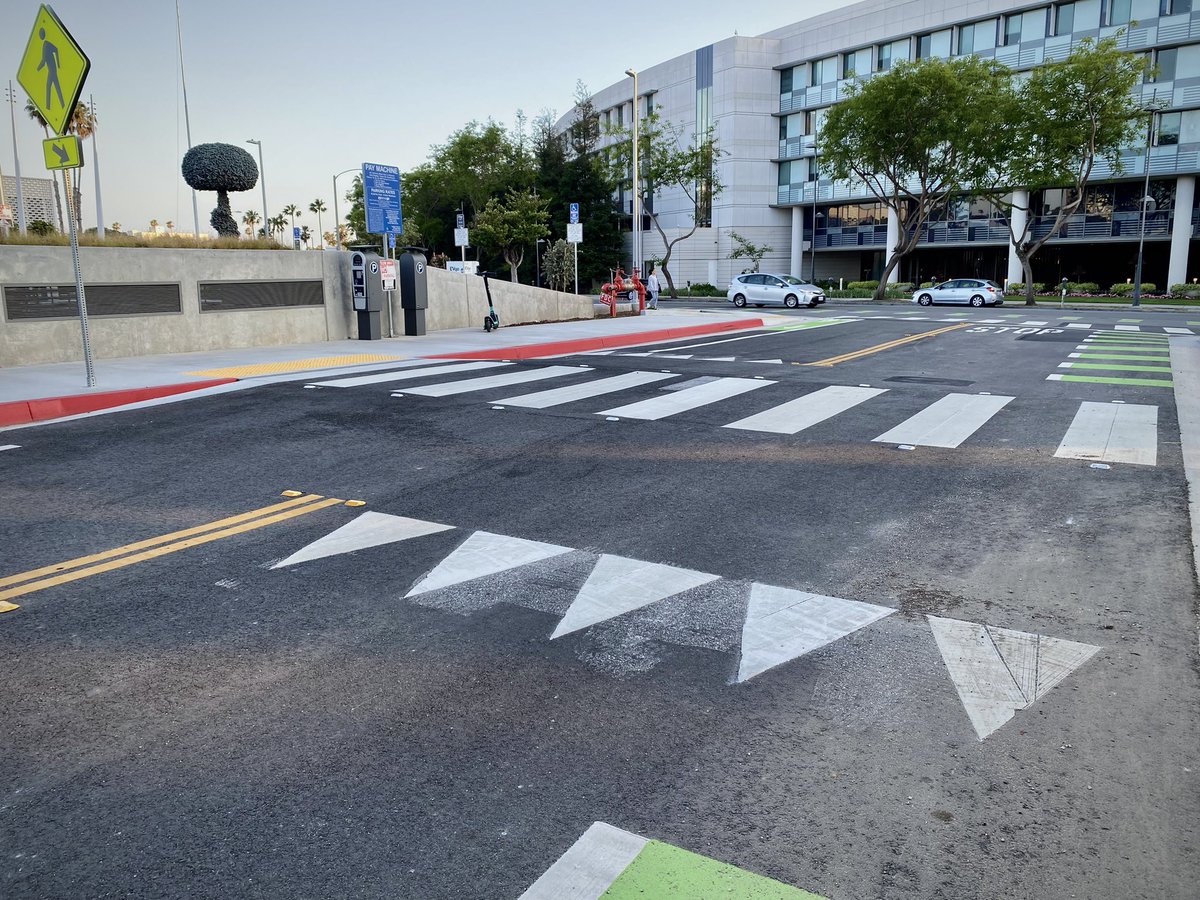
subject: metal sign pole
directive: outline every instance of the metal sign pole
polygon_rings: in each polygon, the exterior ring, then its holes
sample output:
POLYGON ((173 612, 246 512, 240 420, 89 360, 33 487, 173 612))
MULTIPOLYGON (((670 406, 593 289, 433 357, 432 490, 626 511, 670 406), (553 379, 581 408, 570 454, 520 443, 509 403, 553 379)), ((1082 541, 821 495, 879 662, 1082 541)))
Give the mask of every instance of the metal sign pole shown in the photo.
POLYGON ((82 341, 86 371, 87 387, 95 387, 96 383, 87 314, 85 294, 81 270, 76 219, 73 199, 71 169, 63 169, 67 196, 67 214, 75 279, 77 303, 81 325, 82 341))
POLYGON ((574 275, 575 293, 577 296, 579 292, 578 273, 578 242, 574 246, 574 275))

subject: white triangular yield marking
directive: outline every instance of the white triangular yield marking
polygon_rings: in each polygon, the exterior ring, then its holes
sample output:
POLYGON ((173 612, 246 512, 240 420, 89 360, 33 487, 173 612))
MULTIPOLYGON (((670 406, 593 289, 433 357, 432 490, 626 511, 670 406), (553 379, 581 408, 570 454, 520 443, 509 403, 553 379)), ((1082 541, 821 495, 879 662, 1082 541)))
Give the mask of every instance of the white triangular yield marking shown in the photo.
POLYGON ((982 741, 1012 718, 1016 712, 1029 707, 1099 650, 1098 646, 973 623, 928 616, 934 636, 949 673, 978 737, 982 741))
POLYGON ((452 529, 453 526, 369 511, 305 547, 270 568, 275 569, 321 558, 352 552, 363 549, 406 540, 452 529))
POLYGON ((754 363, 772 364, 783 365, 783 359, 756 359, 754 360, 747 360, 747 362, 754 363))
POLYGON ((480 531, 474 533, 461 545, 441 562, 415 587, 405 597, 410 597, 514 568, 570 552, 572 548, 480 531))
POLYGON ((718 579, 717 575, 606 554, 602 556, 550 638, 554 639, 645 606, 681 592, 718 579))
POLYGON ((743 682, 767 670, 817 649, 895 612, 892 608, 756 583, 751 586, 750 599, 742 634, 742 652, 737 681, 743 682))

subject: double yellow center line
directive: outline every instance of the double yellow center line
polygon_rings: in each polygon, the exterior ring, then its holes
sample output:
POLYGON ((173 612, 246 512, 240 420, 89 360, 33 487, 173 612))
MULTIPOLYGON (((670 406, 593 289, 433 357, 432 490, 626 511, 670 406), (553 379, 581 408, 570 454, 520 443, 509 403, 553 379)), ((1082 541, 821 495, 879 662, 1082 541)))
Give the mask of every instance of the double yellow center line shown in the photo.
MULTIPOLYGON (((82 557, 0 578, 0 614, 20 608, 12 599, 56 586, 135 564, 298 517, 346 502, 337 498, 328 498, 315 494, 304 494, 270 506, 82 557)), ((285 492, 288 497, 299 492, 285 492)))
POLYGON ((793 363, 799 365, 819 367, 830 367, 840 363, 852 361, 883 351, 967 327, 973 323, 965 322, 951 326, 908 336, 881 344, 821 360, 807 363, 793 363))

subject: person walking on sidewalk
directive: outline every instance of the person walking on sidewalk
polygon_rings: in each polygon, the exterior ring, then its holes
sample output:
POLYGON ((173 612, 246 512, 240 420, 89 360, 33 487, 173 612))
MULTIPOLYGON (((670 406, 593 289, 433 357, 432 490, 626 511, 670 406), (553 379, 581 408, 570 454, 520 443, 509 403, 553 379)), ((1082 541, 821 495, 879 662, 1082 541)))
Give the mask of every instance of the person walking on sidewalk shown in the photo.
POLYGON ((648 309, 657 309, 659 296, 661 290, 658 275, 658 269, 656 265, 652 270, 646 282, 646 289, 649 295, 648 309))

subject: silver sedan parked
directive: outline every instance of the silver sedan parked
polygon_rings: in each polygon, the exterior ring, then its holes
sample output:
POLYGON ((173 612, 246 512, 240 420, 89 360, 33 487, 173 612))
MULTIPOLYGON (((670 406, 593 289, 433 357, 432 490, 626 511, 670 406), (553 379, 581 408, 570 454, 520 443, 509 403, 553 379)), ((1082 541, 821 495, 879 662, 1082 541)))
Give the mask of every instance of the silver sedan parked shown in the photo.
POLYGON ((737 307, 744 307, 750 304, 760 307, 767 305, 780 305, 790 308, 796 308, 803 304, 811 308, 825 302, 826 298, 823 289, 813 284, 804 282, 790 275, 766 273, 744 273, 733 278, 726 298, 737 307))
POLYGON ((917 290, 914 294, 913 301, 925 307, 936 303, 957 304, 969 304, 974 307, 981 307, 989 304, 998 306, 1003 304, 1003 289, 993 281, 978 279, 958 279, 944 282, 934 286, 917 290))

